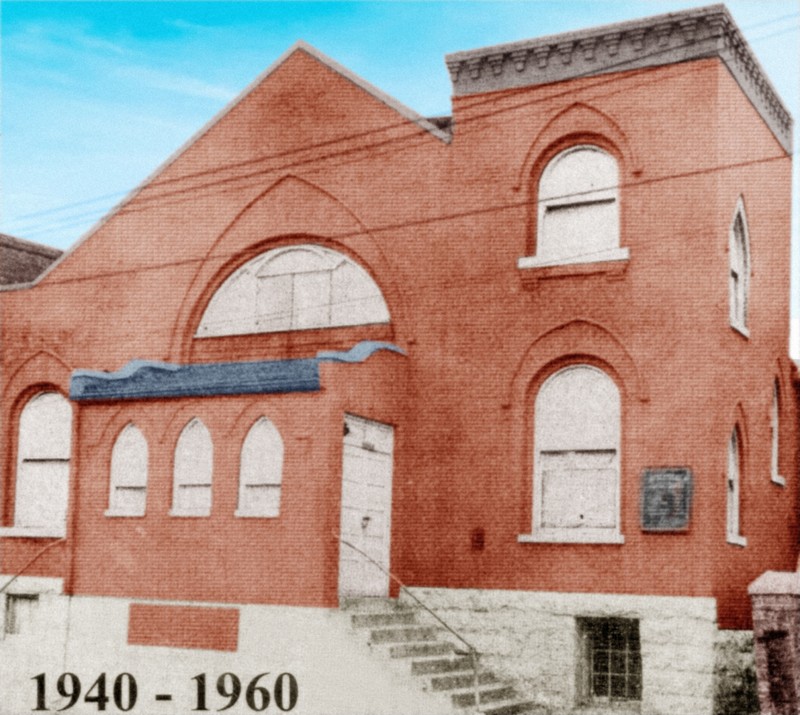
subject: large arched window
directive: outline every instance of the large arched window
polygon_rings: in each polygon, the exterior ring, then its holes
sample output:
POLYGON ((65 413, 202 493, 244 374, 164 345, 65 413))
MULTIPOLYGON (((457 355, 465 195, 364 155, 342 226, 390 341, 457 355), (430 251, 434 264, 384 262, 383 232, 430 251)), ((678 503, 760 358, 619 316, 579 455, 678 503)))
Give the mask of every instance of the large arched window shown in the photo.
POLYGON ((729 279, 730 325, 742 333, 747 334, 750 270, 750 250, 748 229, 743 204, 740 200, 731 226, 729 240, 729 260, 730 264, 729 279))
POLYGON ((615 382, 602 370, 586 365, 575 365, 560 370, 546 380, 537 394, 534 409, 534 539, 556 541, 620 541, 620 394, 615 382))
POLYGON ((570 148, 558 154, 547 164, 539 179, 536 245, 536 263, 541 264, 581 263, 627 258, 627 251, 619 250, 619 172, 616 159, 596 146, 583 145, 570 148))
POLYGON ((746 546, 746 539, 741 534, 741 516, 740 512, 741 506, 741 474, 742 448, 740 431, 737 425, 732 431, 728 442, 727 457, 727 498, 726 521, 726 537, 728 542, 740 546, 746 546))
POLYGON ((19 432, 14 523, 16 527, 55 534, 65 534, 70 466, 72 419, 72 409, 66 398, 55 392, 43 392, 32 397, 22 410, 19 421, 19 432))
POLYGON ((144 516, 146 508, 146 495, 148 472, 148 446, 146 438, 134 424, 130 423, 120 432, 113 446, 111 458, 109 503, 108 516, 144 516))
POLYGON ((281 437, 277 429, 270 420, 262 417, 257 420, 248 433, 242 446, 240 466, 239 500, 236 516, 277 517, 280 511, 280 506, 283 460, 284 449, 281 437))
POLYGON ((207 516, 211 513, 212 497, 213 445, 209 431, 200 419, 194 418, 186 426, 181 433, 175 449, 173 495, 171 514, 175 516, 207 516))
POLYGON ((389 322, 389 312, 379 288, 366 271, 344 255, 318 245, 307 244, 276 249, 257 256, 233 273, 216 292, 205 311, 197 331, 197 337, 233 335, 358 325, 389 322))

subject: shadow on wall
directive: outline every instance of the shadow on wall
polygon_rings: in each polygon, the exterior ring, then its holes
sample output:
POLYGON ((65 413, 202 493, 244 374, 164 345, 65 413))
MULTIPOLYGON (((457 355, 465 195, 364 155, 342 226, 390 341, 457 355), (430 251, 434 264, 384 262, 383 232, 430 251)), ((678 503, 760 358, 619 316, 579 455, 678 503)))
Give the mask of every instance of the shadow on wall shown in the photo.
POLYGON ((758 715, 759 711, 755 665, 753 635, 751 631, 722 631, 716 644, 714 680, 715 684, 714 703, 714 715, 758 715))

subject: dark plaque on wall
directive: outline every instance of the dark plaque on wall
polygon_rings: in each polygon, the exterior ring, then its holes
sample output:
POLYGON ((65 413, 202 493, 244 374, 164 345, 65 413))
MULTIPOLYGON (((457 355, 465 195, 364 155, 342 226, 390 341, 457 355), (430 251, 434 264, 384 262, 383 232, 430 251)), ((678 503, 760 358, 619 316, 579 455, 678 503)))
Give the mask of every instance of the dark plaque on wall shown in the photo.
POLYGON ((692 492, 692 471, 687 468, 646 468, 642 475, 641 500, 641 515, 642 529, 646 531, 683 531, 688 529, 691 508, 692 492))

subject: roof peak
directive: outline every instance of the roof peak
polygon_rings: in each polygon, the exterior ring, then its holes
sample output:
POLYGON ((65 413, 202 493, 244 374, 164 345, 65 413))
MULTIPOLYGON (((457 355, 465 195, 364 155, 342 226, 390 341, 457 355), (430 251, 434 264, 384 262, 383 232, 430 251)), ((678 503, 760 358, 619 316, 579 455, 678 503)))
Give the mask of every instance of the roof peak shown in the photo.
POLYGON ((454 97, 536 85, 584 77, 719 56, 785 150, 792 153, 792 118, 723 3, 677 12, 449 54, 445 57, 452 81, 454 97))

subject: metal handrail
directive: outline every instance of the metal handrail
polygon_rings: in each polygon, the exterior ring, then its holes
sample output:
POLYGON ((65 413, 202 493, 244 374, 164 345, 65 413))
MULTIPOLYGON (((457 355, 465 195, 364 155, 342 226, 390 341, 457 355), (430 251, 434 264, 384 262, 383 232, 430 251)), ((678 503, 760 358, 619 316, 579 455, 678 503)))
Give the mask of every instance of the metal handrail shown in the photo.
POLYGON ((475 711, 481 714, 479 694, 479 662, 480 652, 469 642, 413 593, 408 586, 401 581, 397 576, 358 547, 346 540, 339 534, 333 532, 333 536, 341 543, 358 552, 396 583, 399 587, 446 629, 467 647, 472 662, 473 672, 473 686, 475 697, 475 711))

